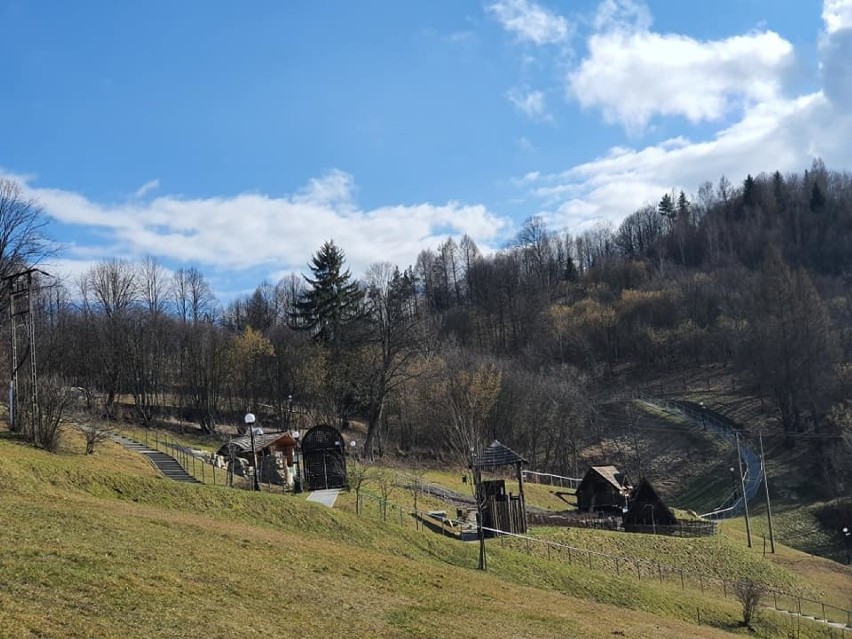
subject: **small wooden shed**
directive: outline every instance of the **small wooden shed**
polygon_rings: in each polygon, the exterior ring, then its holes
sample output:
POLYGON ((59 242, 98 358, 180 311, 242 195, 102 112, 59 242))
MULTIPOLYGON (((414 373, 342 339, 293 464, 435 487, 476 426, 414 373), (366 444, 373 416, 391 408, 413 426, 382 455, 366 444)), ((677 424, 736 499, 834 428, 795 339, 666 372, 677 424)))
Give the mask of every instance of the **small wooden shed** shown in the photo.
POLYGON ((473 462, 473 467, 478 501, 481 505, 483 527, 519 534, 527 531, 521 464, 529 463, 522 457, 495 439, 473 462), (506 492, 504 480, 494 480, 482 481, 481 476, 482 470, 490 471, 503 466, 514 466, 518 485, 518 494, 514 495, 506 492))
POLYGON ((578 509, 586 512, 598 511, 622 513, 628 503, 631 487, 625 474, 620 471, 614 466, 591 466, 577 488, 576 493, 578 509))
POLYGON ((328 425, 318 425, 308 431, 302 439, 301 446, 303 468, 305 484, 308 490, 317 490, 346 487, 347 480, 344 439, 338 430, 328 425))
MULTIPOLYGON (((297 447, 296 439, 288 432, 283 433, 261 434, 254 434, 254 445, 260 472, 260 478, 263 482, 282 485, 290 482, 290 475, 287 469, 294 465, 294 453, 297 447)), ((253 463, 251 443, 251 435, 245 435, 231 440, 219 448, 217 454, 226 460, 228 464, 241 460, 238 464, 234 464, 230 466, 233 472, 243 475, 243 466, 249 466, 253 463)))
MULTIPOLYGON (((284 433, 258 434, 254 436, 255 452, 259 457, 278 452, 282 453, 286 460, 286 465, 290 467, 293 463, 293 456, 297 445, 296 441, 288 431, 284 433)), ((231 440, 220 447, 216 454, 228 459, 231 455, 251 461, 252 456, 251 441, 251 435, 245 435, 231 440)))
POLYGON ((678 525, 678 521, 675 515, 663 502, 651 484, 646 479, 642 479, 639 484, 631 493, 628 511, 624 514, 623 521, 625 530, 639 532, 657 532, 658 527, 669 527, 678 525))

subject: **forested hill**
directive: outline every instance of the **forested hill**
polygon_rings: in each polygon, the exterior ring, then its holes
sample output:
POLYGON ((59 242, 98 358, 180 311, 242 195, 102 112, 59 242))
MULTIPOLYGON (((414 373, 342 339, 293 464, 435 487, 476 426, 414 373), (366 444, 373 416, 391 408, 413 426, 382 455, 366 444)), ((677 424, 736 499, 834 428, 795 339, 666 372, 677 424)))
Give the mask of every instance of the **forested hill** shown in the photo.
POLYGON ((203 274, 191 268, 170 275, 153 259, 136 265, 116 260, 94 266, 71 291, 47 289, 42 298, 40 371, 86 390, 94 408, 112 414, 121 407, 143 422, 177 414, 211 430, 251 408, 273 423, 366 423, 365 453, 426 451, 438 455, 465 450, 471 441, 497 438, 526 455, 539 470, 576 471, 578 444, 600 430, 600 405, 627 383, 634 388, 675 372, 709 368, 720 370, 769 407, 769 427, 788 435, 790 445, 804 440, 825 467, 825 492, 849 490, 852 431, 849 368, 852 330, 852 175, 831 172, 818 162, 800 175, 764 174, 702 186, 697 194, 669 193, 626 218, 618 227, 601 227, 577 236, 548 228, 540 217, 528 220, 508 247, 483 256, 468 236, 421 253, 415 265, 376 264, 358 281, 346 269, 344 248, 329 242, 318 250, 303 276, 260 285, 254 293, 220 308, 203 274))

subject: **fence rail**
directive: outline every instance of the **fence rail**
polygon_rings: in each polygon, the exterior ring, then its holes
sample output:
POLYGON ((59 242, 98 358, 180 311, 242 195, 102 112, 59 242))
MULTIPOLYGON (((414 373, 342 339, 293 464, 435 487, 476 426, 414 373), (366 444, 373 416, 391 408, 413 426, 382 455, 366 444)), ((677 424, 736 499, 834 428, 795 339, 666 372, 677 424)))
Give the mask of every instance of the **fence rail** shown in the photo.
POLYGON ((558 486, 576 489, 582 481, 582 478, 574 478, 562 476, 554 474, 537 472, 522 469, 521 473, 524 480, 531 483, 546 484, 551 486, 558 485, 558 486))
MULTIPOLYGON (((484 528, 496 536, 501 546, 523 551, 527 554, 583 566, 589 569, 609 572, 619 576, 634 577, 638 580, 653 580, 662 584, 669 583, 684 589, 699 589, 703 592, 714 591, 726 598, 735 597, 737 587, 743 585, 745 581, 726 579, 718 576, 671 566, 648 560, 608 554, 517 534, 484 528)), ((764 602, 775 610, 799 615, 821 621, 844 625, 852 630, 852 611, 793 593, 767 588, 764 592, 764 602)))
MULTIPOLYGON (((506 532, 495 528, 482 527, 494 538, 487 543, 524 552, 530 555, 610 573, 620 577, 634 578, 640 581, 651 580, 657 583, 673 585, 682 589, 699 590, 703 593, 715 593, 725 598, 735 598, 737 587, 745 582, 664 564, 650 560, 610 554, 567 545, 526 535, 506 532)), ((797 594, 769 588, 764 591, 763 603, 775 610, 844 626, 843 632, 852 631, 852 610, 846 609, 797 594)), ((387 521, 418 528, 420 524, 419 517, 428 516, 427 512, 410 509, 365 491, 361 491, 359 509, 362 514, 375 514, 387 521), (372 504, 372 508, 364 508, 368 504, 372 504)), ((442 522, 441 534, 459 538, 457 529, 448 522, 442 522)))
MULTIPOLYGON (((124 426, 118 429, 137 442, 170 456, 188 473, 203 483, 208 484, 251 489, 251 475, 242 477, 212 463, 210 455, 181 443, 173 436, 154 430, 124 426)), ((268 490, 272 490, 272 485, 264 484, 268 490)))

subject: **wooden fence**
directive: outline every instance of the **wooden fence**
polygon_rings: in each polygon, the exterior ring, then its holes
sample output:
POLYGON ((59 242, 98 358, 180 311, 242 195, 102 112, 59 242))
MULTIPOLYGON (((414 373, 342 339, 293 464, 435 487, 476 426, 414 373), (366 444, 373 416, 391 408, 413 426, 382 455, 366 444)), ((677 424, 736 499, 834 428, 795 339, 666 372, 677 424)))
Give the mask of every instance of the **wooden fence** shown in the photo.
MULTIPOLYGON (((702 592, 714 592, 726 598, 734 598, 736 588, 741 582, 704 573, 671 566, 652 561, 597 552, 522 535, 512 534, 497 530, 490 530, 502 547, 521 551, 528 554, 587 568, 608 572, 620 577, 656 581, 662 584, 669 583, 684 589, 698 589, 702 592)), ((776 610, 819 621, 843 626, 843 631, 852 630, 852 610, 846 609, 800 595, 773 589, 765 589, 763 603, 776 610)))

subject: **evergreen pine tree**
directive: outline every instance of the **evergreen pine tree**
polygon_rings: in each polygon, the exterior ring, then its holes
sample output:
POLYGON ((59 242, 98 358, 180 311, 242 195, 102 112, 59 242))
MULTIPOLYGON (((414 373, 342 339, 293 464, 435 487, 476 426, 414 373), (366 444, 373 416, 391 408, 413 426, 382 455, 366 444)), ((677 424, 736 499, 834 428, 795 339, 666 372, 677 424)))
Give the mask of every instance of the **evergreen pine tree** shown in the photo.
POLYGON ((313 277, 303 276, 310 286, 296 303, 293 318, 295 328, 310 331, 316 342, 333 343, 340 339, 343 329, 349 324, 362 316, 362 299, 363 295, 356 282, 350 281, 350 272, 345 267, 345 253, 332 241, 327 241, 313 256, 309 265, 313 277))

